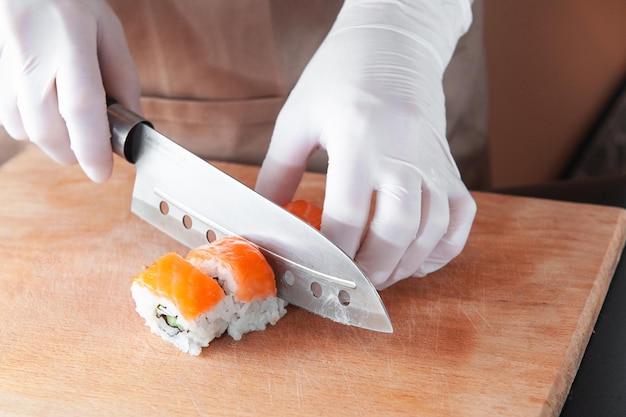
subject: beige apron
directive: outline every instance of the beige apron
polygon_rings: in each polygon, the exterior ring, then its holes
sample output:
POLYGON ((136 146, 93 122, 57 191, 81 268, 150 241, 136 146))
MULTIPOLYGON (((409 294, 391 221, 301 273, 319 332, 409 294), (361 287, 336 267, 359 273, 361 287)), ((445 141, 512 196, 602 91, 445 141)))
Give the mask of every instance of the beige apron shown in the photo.
MULTIPOLYGON (((260 164, 267 150, 276 116, 308 61, 322 41, 333 23, 342 3, 337 0, 108 0, 122 22, 141 78, 143 110, 159 130, 193 152, 205 158, 253 164, 260 164)), ((487 185, 486 106, 482 44, 482 11, 475 10, 475 23, 470 31, 462 40, 444 79, 447 96, 449 142, 466 183, 473 188, 487 185)), ((327 161, 324 153, 317 153, 310 162, 309 170, 325 171, 327 161)), ((483 0, 477 0, 475 7, 479 9, 483 0)))

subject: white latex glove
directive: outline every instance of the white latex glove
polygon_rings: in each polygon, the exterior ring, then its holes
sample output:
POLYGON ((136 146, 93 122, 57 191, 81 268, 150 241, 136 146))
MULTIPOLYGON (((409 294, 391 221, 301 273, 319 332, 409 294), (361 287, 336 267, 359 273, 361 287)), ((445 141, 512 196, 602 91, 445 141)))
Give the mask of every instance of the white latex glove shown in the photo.
POLYGON ((140 113, 138 76, 119 21, 105 0, 0 0, 0 123, 13 138, 32 141, 56 161, 63 164, 79 163, 89 178, 100 183, 111 175, 113 160, 104 91, 135 112, 140 113))
POLYGON ((270 146, 257 181, 257 191, 279 204, 284 204, 291 200, 300 180, 310 153, 320 146, 327 150, 329 161, 321 231, 357 262, 379 290, 411 275, 422 276, 440 268, 461 252, 468 237, 476 210, 475 202, 462 182, 445 137, 446 124, 442 77, 458 40, 471 24, 471 9, 469 0, 347 0, 329 34, 305 69, 278 117, 270 146), (376 196, 372 220, 368 221, 372 193, 376 196))

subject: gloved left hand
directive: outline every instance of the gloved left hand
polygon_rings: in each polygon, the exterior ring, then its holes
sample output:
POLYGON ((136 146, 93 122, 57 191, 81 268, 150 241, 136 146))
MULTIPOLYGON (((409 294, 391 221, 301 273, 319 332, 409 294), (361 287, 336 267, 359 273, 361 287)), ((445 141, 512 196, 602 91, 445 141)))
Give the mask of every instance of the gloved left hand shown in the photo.
POLYGON ((462 181, 445 138, 445 108, 442 83, 443 73, 459 37, 467 28, 471 19, 469 0, 447 0, 440 2, 425 0, 346 0, 335 24, 301 76, 278 117, 269 150, 257 181, 257 191, 279 204, 285 204, 291 200, 305 168, 308 157, 318 146, 327 149, 329 161, 321 231, 358 263, 376 287, 382 289, 411 275, 424 275, 443 266, 461 251, 467 239, 476 211, 475 203, 462 181), (370 208, 373 192, 376 196, 373 217, 369 222, 370 208))

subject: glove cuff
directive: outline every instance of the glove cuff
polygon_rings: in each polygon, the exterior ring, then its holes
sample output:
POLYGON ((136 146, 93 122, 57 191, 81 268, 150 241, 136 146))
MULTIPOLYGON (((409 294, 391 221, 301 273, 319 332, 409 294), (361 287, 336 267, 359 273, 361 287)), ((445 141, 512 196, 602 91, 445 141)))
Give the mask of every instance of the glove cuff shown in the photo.
POLYGON ((393 30, 407 35, 430 51, 439 62, 442 72, 448 64, 456 47, 459 38, 466 33, 472 22, 471 0, 346 0, 329 34, 353 28, 376 28, 393 30))

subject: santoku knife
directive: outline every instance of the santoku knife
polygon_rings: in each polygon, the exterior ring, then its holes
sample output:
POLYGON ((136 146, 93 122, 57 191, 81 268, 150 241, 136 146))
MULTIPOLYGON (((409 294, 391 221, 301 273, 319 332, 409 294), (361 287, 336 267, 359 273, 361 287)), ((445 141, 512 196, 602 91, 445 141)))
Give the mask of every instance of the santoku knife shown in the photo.
POLYGON ((227 235, 237 235, 250 241, 259 247, 275 272, 278 295, 289 303, 337 322, 392 334, 393 328, 385 307, 376 289, 353 261, 342 251, 314 228, 201 158, 188 151, 155 130, 149 122, 113 100, 108 100, 108 113, 114 152, 136 166, 136 175, 132 198, 131 211, 141 218, 188 247, 193 248, 227 235))

